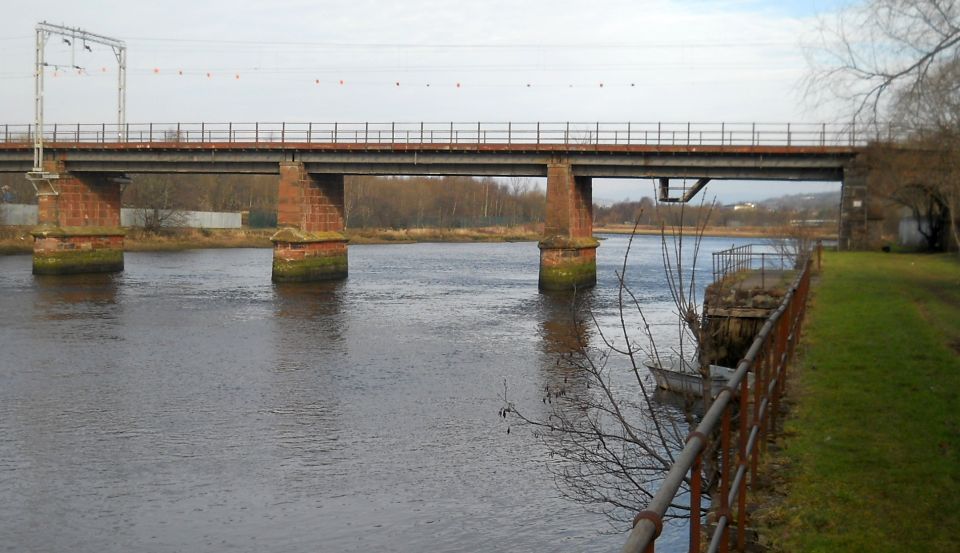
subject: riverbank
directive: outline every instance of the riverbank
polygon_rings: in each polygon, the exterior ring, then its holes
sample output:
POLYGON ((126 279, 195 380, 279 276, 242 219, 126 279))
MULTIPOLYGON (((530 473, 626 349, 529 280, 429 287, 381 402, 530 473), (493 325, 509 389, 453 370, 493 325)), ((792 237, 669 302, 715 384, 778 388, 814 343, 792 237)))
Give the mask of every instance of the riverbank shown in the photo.
MULTIPOLYGON (((719 227, 709 226, 704 230, 703 235, 709 237, 726 237, 767 239, 779 237, 778 228, 760 227, 719 227)), ((631 234, 634 229, 633 225, 608 225, 594 227, 594 234, 631 234)), ((820 228, 809 228, 810 234, 809 239, 836 240, 837 236, 835 230, 820 228)), ((647 225, 636 228, 636 235, 661 235, 661 230, 660 226, 647 225)), ((683 227, 684 234, 689 235, 695 234, 696 230, 692 227, 683 227)), ((673 227, 667 227, 667 233, 673 233, 673 227)))
MULTIPOLYGON (((170 251, 206 248, 272 248, 270 240, 276 229, 185 229, 156 233, 145 232, 141 229, 128 229, 124 244, 125 251, 170 251)), ((371 229, 348 229, 346 233, 350 244, 386 244, 428 242, 498 242, 539 241, 542 236, 542 225, 525 225, 521 226, 463 228, 371 229)), ((29 227, 0 227, 0 255, 32 253, 33 241, 29 227)), ((758 238, 764 239, 774 237, 773 230, 759 227, 730 228, 726 227, 709 227, 703 235, 715 237, 758 238)), ((594 234, 630 234, 634 228, 629 225, 595 227, 594 234)), ((645 226, 637 229, 638 235, 660 235, 660 227, 645 226)), ((817 236, 829 240, 830 235, 817 236)))
POLYGON ((526 226, 461 228, 429 228, 407 229, 349 229, 345 232, 349 238, 350 244, 377 244, 400 243, 429 242, 504 242, 539 241, 542 235, 542 225, 528 225, 526 226))
MULTIPOLYGON (((159 233, 146 232, 140 229, 128 229, 123 248, 127 251, 171 251, 207 248, 272 248, 270 237, 275 233, 276 229, 185 229, 159 233)), ((532 225, 511 227, 395 229, 350 229, 345 232, 351 244, 383 244, 429 242, 497 242, 536 241, 541 238, 542 228, 532 225)), ((0 255, 19 254, 28 254, 32 252, 33 242, 29 227, 0 227, 0 255)))
POLYGON ((765 467, 762 480, 776 491, 758 500, 761 507, 753 516, 763 541, 775 551, 960 551, 960 399, 960 264, 955 256, 911 255, 861 253, 826 254, 821 279, 814 295, 802 344, 803 358, 790 383, 793 406, 781 438, 765 467))
MULTIPOLYGON (((141 229, 128 229, 124 241, 124 251, 174 251, 205 248, 268 248, 273 246, 269 239, 276 230, 269 229, 187 229, 158 234, 146 232, 141 229)), ((1 227, 0 232, 0 255, 28 254, 33 252, 33 238, 30 234, 30 227, 1 227)))

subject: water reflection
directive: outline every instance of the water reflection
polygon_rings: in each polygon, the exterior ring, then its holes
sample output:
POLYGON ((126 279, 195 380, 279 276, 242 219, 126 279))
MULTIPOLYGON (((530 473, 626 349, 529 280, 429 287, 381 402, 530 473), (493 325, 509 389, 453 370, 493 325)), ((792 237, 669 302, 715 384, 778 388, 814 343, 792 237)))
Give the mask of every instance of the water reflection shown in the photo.
POLYGON ((122 340, 122 335, 117 330, 118 321, 123 307, 117 301, 119 275, 112 274, 91 274, 93 275, 36 276, 34 284, 34 307, 32 311, 34 322, 41 324, 55 322, 69 326, 70 332, 65 335, 54 332, 51 334, 65 340, 122 340))
POLYGON ((577 405, 579 401, 586 399, 591 385, 591 377, 588 372, 586 355, 591 354, 591 342, 596 331, 590 313, 597 297, 592 290, 576 294, 551 292, 541 294, 541 320, 539 324, 539 332, 544 360, 542 364, 542 401, 554 415, 561 414, 562 418, 571 417, 575 421, 585 414, 577 405))
POLYGON ((562 355, 588 348, 590 344, 589 313, 592 308, 594 296, 592 292, 586 292, 578 294, 551 292, 553 293, 542 293, 540 333, 542 340, 542 351, 548 355, 562 355))
MULTIPOLYGON (((97 308, 92 313, 107 311, 108 307, 116 304, 117 298, 117 281, 121 276, 114 274, 86 274, 82 275, 34 275, 34 281, 37 304, 44 312, 76 313, 75 305, 84 304, 97 308), (71 307, 63 310, 64 304, 71 307)), ((84 309, 80 314, 86 315, 91 313, 84 309)))
POLYGON ((276 315, 282 318, 300 320, 308 319, 313 320, 318 318, 338 315, 342 307, 342 296, 345 292, 346 281, 329 281, 327 282, 274 284, 273 288, 276 304, 276 315))
POLYGON ((286 283, 273 285, 275 311, 272 334, 274 369, 268 373, 260 411, 271 431, 276 463, 285 493, 295 495, 308 495, 322 480, 345 477, 348 473, 347 456, 340 442, 343 429, 338 377, 346 368, 344 360, 344 333, 350 330, 344 318, 343 297, 346 293, 346 282, 322 282, 318 283, 286 283))

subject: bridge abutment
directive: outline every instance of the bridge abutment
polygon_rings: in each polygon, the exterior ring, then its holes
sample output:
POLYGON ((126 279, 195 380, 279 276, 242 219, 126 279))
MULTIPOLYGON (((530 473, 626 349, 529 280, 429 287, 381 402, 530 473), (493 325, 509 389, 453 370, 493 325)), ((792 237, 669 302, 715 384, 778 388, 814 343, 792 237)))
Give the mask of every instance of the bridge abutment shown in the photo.
POLYGON ((878 245, 880 238, 880 231, 879 226, 882 219, 882 214, 877 214, 872 210, 868 185, 870 170, 866 163, 861 160, 854 160, 844 168, 841 192, 840 221, 838 236, 838 249, 851 251, 872 249, 878 245))
POLYGON ((344 176, 337 174, 310 174, 299 162, 281 162, 280 169, 278 204, 278 231, 271 239, 274 245, 272 276, 273 282, 302 282, 343 279, 348 274, 347 240, 344 232, 344 176))
POLYGON ((45 163, 45 172, 56 174, 57 178, 35 181, 38 189, 38 226, 31 233, 34 237, 33 274, 65 274, 119 272, 124 268, 123 248, 124 232, 120 227, 120 215, 122 190, 120 182, 116 178, 101 174, 72 174, 67 172, 62 162, 52 161, 45 163))
POLYGON ((548 164, 546 219, 543 239, 539 243, 540 254, 539 285, 540 290, 569 290, 593 287, 596 283, 596 249, 600 243, 592 235, 592 178, 574 176, 571 163, 564 161, 555 161, 548 164))

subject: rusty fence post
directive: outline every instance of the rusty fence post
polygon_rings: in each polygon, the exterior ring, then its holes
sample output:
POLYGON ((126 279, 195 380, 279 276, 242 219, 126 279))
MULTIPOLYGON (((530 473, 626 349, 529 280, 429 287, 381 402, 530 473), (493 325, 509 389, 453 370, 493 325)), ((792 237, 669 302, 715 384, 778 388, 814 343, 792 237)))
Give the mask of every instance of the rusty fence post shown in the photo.
MULTIPOLYGON (((760 410, 760 420, 757 421, 758 429, 757 438, 760 442, 754 449, 754 458, 753 462, 755 472, 759 459, 759 454, 767 452, 767 432, 770 420, 770 387, 774 382, 777 376, 772 364, 770 362, 770 344, 769 340, 761 353, 757 357, 757 362, 760 366, 763 374, 763 403, 760 410)), ((754 480, 758 476, 754 473, 754 480)))
MULTIPOLYGON (((721 428, 721 460, 720 493, 721 502, 719 515, 726 515, 726 523, 722 531, 720 550, 722 553, 726 553, 729 549, 729 538, 730 514, 728 508, 728 500, 731 487, 730 479, 733 473, 731 470, 731 430, 732 406, 728 405, 723 414, 721 428)), ((734 392, 731 389, 731 396, 734 392)))
POLYGON ((749 411, 748 406, 750 400, 748 382, 749 378, 743 378, 740 383, 740 404, 738 446, 738 464, 737 471, 738 475, 737 498, 737 549, 743 552, 745 545, 745 528, 746 520, 745 516, 746 498, 746 473, 749 468, 747 445, 749 424, 749 411))
POLYGON ((764 361, 766 349, 770 346, 768 341, 755 359, 753 364, 755 376, 754 382, 753 415, 753 422, 752 426, 757 428, 757 439, 759 443, 754 443, 750 453, 751 471, 751 487, 755 487, 756 483, 756 476, 760 446, 764 437, 762 430, 763 426, 763 418, 765 414, 761 409, 763 401, 767 393, 769 376, 764 361))
MULTIPOLYGON (((770 347, 767 352, 766 361, 773 370, 773 377, 775 381, 771 406, 771 410, 767 426, 768 426, 767 433, 772 436, 776 435, 776 423, 779 412, 779 400, 783 382, 784 374, 783 367, 776 361, 775 354, 775 347, 770 347)), ((764 452, 766 449, 766 442, 764 442, 764 452)))
POLYGON ((701 433, 700 438, 704 448, 697 455, 691 468, 690 501, 690 507, 691 513, 690 524, 689 553, 699 553, 700 549, 701 527, 701 514, 700 516, 701 502, 702 472, 702 452, 706 447, 705 437, 701 433))
MULTIPOLYGON (((748 518, 746 499, 747 490, 757 488, 759 455, 767 449, 767 439, 776 432, 776 422, 789 364, 797 346, 805 311, 813 259, 810 255, 802 266, 802 271, 778 309, 765 324, 746 357, 738 364, 737 384, 725 386, 718 397, 717 409, 709 409, 697 430, 689 435, 683 453, 684 460, 670 470, 669 494, 675 498, 680 486, 680 478, 688 478, 690 519, 688 551, 699 553, 702 543, 702 523, 701 516, 703 454, 707 440, 704 435, 716 433, 719 425, 719 452, 710 453, 719 461, 719 495, 712 495, 711 508, 715 517, 716 527, 710 539, 708 551, 728 552, 732 544, 742 552, 746 546, 746 530, 748 518), (731 524, 736 524, 736 541, 732 543, 731 524), (737 429, 732 429, 733 417, 737 417, 737 429), (753 394, 748 379, 753 376, 753 394), (733 432, 737 433, 735 446, 732 442, 733 432)), ((667 508, 669 500, 662 489, 651 503, 652 509, 638 513, 626 551, 651 551, 660 529, 658 522, 667 508), (641 531, 636 521, 649 518, 655 531, 646 523, 641 531)), ((748 247, 728 252, 734 260, 746 254, 748 247)))

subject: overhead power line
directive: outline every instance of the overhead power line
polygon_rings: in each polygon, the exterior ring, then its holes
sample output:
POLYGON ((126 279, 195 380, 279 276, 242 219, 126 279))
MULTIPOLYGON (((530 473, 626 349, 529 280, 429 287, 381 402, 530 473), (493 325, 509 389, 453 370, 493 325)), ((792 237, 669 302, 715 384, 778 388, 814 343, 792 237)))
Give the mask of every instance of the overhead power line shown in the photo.
POLYGON ((644 42, 595 42, 573 43, 352 43, 330 42, 292 41, 197 39, 149 37, 129 37, 128 41, 141 42, 152 42, 177 44, 243 45, 258 46, 288 46, 318 48, 361 49, 488 49, 492 50, 507 49, 633 49, 666 48, 688 49, 699 48, 739 48, 785 46, 795 46, 794 42, 767 41, 644 42))

